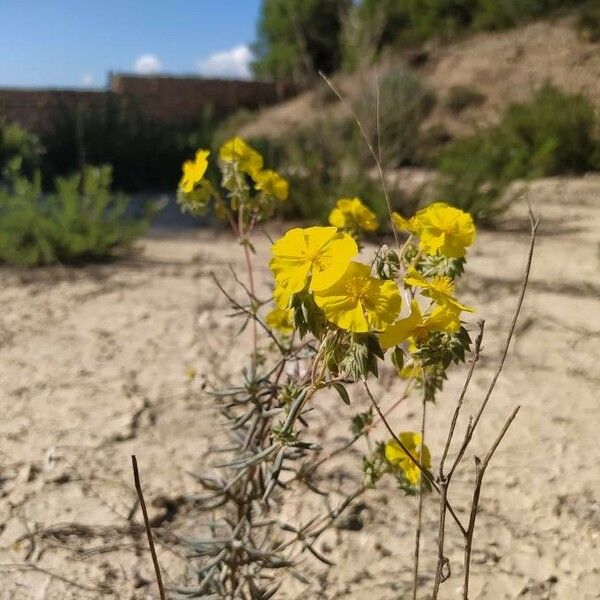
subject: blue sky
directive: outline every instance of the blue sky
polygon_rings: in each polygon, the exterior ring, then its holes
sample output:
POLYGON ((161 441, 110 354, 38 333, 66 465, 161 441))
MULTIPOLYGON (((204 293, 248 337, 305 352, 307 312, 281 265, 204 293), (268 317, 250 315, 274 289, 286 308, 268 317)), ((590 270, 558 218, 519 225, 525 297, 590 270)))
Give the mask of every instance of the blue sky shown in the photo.
POLYGON ((108 71, 149 73, 154 72, 235 76, 247 76, 247 64, 250 57, 248 46, 255 38, 261 0, 84 0, 0 0, 0 86, 101 87, 105 85, 108 71))

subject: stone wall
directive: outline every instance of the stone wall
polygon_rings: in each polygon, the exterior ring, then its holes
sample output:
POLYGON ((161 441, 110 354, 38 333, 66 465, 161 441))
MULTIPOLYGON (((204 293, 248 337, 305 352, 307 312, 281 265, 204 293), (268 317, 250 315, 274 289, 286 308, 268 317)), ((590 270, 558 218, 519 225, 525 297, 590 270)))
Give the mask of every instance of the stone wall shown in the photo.
POLYGON ((18 123, 27 130, 37 133, 47 130, 52 123, 53 118, 62 110, 75 110, 79 106, 87 107, 100 105, 107 99, 107 91, 88 91, 53 89, 20 89, 0 88, 0 121, 5 121, 9 123, 18 123))
POLYGON ((110 77, 108 90, 88 91, 64 89, 30 89, 0 88, 0 120, 19 123, 28 130, 38 133, 48 130, 59 111, 74 111, 79 106, 88 107, 99 106, 110 98, 122 98, 133 99, 147 115, 161 121, 176 124, 198 120, 207 106, 212 106, 216 115, 223 116, 242 108, 255 109, 281 101, 294 95, 298 90, 290 83, 236 80, 208 79, 199 77, 141 76, 119 74, 110 77))
POLYGON ((254 109, 274 104, 292 96, 298 91, 290 84, 283 82, 273 82, 161 76, 157 77, 146 77, 126 75, 116 75, 111 78, 110 91, 117 95, 131 97, 139 101, 141 107, 148 115, 167 122, 180 122, 199 116, 207 105, 212 106, 216 114, 228 114, 241 108, 254 109))

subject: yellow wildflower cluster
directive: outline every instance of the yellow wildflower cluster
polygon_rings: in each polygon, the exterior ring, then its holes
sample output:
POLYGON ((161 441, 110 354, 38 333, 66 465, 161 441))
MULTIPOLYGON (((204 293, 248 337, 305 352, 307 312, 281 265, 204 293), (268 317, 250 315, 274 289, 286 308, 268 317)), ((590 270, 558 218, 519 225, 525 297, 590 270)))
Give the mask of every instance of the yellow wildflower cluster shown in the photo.
MULTIPOLYGON (((258 218, 268 215, 272 207, 269 204, 271 200, 284 201, 288 198, 289 186, 287 180, 275 171, 270 169, 263 169, 263 157, 240 137, 234 137, 223 144, 220 148, 218 154, 224 175, 223 185, 235 199, 231 204, 233 211, 240 208, 239 195, 244 197, 250 211, 258 218), (254 199, 247 193, 246 177, 252 182, 258 198, 254 199)), ((212 185, 205 177, 209 166, 208 159, 210 151, 201 149, 196 152, 195 160, 183 163, 183 172, 179 185, 178 200, 184 209, 197 214, 203 213, 212 197, 216 200, 218 215, 227 210, 222 200, 212 185)))
POLYGON ((276 283, 274 298, 279 308, 287 308, 293 295, 305 291, 312 293, 316 304, 323 312, 328 321, 342 329, 355 332, 381 331, 397 317, 401 304, 401 297, 397 284, 392 281, 385 281, 372 276, 370 267, 352 260, 358 253, 357 243, 349 234, 339 231, 334 227, 293 228, 272 246, 273 257, 270 264, 276 283))
MULTIPOLYGON (((275 280, 274 300, 280 309, 288 309, 294 295, 303 292, 310 294, 328 322, 343 330, 355 333, 376 333, 383 348, 388 348, 413 339, 424 340, 429 333, 439 331, 454 333, 460 328, 460 312, 474 310, 460 303, 454 296, 454 281, 448 276, 442 275, 426 278, 411 264, 401 282, 374 276, 372 267, 352 260, 358 255, 358 246, 348 231, 359 229, 372 230, 377 227, 376 216, 357 198, 340 200, 328 219, 333 227, 293 228, 273 244, 270 266, 275 280), (422 300, 430 302, 424 314, 416 300, 411 301, 410 314, 401 319, 401 287, 411 289, 413 297, 419 290, 422 300)), ((420 236, 420 244, 425 240, 428 248, 437 247, 436 252, 451 257, 456 255, 460 246, 462 254, 475 237, 470 215, 440 202, 420 211, 408 221, 395 214, 396 224, 420 236)))
MULTIPOLYGON (((276 307, 266 317, 266 324, 287 336, 298 330, 301 337, 310 331, 320 343, 327 375, 342 397, 347 399, 339 381, 355 381, 377 371, 377 360, 385 359, 385 352, 391 350, 390 358, 399 375, 424 388, 424 398, 432 401, 446 376, 445 372, 451 363, 464 361, 470 346, 470 338, 461 321, 462 313, 474 311, 456 297, 455 280, 461 273, 467 247, 474 241, 475 232, 471 217, 466 213, 442 203, 436 203, 420 211, 409 220, 394 214, 394 226, 411 234, 401 253, 387 249, 379 252, 372 264, 358 262, 359 251, 355 236, 362 231, 376 228, 376 217, 357 199, 341 199, 329 217, 330 227, 292 228, 273 244, 270 266, 275 282, 273 297, 276 307)), ((366 481, 374 482, 384 472, 393 473, 402 488, 412 494, 421 484, 422 471, 429 472, 431 457, 418 432, 404 432, 378 446, 376 453, 365 461, 366 481)))
MULTIPOLYGON (((462 313, 474 311, 456 297, 455 280, 462 272, 466 250, 475 240, 475 227, 469 214, 441 202, 427 206, 408 219, 393 212, 392 221, 396 230, 410 234, 401 251, 382 249, 371 264, 360 262, 358 241, 363 233, 375 232, 379 225, 376 215, 357 197, 339 199, 329 215, 329 226, 296 227, 289 230, 273 243, 270 267, 274 278, 273 307, 265 316, 263 325, 285 337, 279 343, 292 345, 294 332, 313 335, 320 347, 316 361, 322 360, 321 369, 312 369, 313 378, 326 376, 340 392, 341 381, 355 381, 377 371, 377 363, 390 350, 391 360, 399 375, 425 387, 425 399, 433 399, 450 363, 462 361, 471 341, 461 321, 462 313)), ((186 209, 199 214, 213 198, 218 214, 226 215, 247 253, 251 251, 248 236, 256 222, 270 215, 275 204, 288 199, 289 183, 275 171, 264 167, 263 157, 238 136, 223 143, 217 153, 222 174, 221 184, 227 195, 226 203, 207 178, 210 152, 198 149, 194 160, 184 162, 178 199, 186 209)), ((404 432, 380 446, 379 466, 396 475, 401 485, 409 491, 421 483, 421 472, 430 468, 430 455, 417 432, 404 432)))
MULTIPOLYGON (((322 459, 309 463, 308 454, 322 449, 305 435, 314 419, 304 419, 320 390, 330 389, 347 405, 351 404, 350 384, 361 382, 372 407, 353 416, 350 425, 353 443, 372 434, 383 423, 392 438, 367 441, 363 463, 364 489, 374 487, 381 477, 391 475, 408 495, 438 489, 431 474, 431 454, 425 443, 426 403, 436 400, 451 365, 464 362, 471 349, 471 338, 462 318, 475 310, 457 298, 456 279, 463 274, 467 250, 475 242, 475 228, 471 215, 442 202, 432 203, 409 218, 391 213, 397 247, 380 246, 371 261, 365 260, 359 245, 362 235, 379 229, 377 215, 357 197, 339 198, 328 216, 328 226, 293 227, 272 243, 269 266, 274 280, 273 297, 264 299, 261 280, 253 269, 251 234, 257 223, 271 215, 277 203, 288 199, 289 184, 278 172, 265 167, 262 155, 237 136, 219 147, 217 164, 221 173, 220 187, 208 180, 207 173, 212 173, 208 150, 198 150, 194 159, 184 162, 178 197, 184 208, 199 214, 212 199, 217 214, 226 217, 244 252, 247 282, 232 274, 247 300, 241 301, 214 277, 216 283, 244 323, 240 330, 251 324, 252 357, 241 384, 214 395, 228 407, 223 413, 233 432, 233 445, 226 450, 233 458, 224 468, 244 468, 244 485, 222 490, 225 504, 251 515, 258 497, 266 504, 283 502, 277 493, 272 495, 280 471, 301 473, 302 464, 322 464, 322 459), (379 365, 387 363, 404 380, 403 400, 418 387, 422 401, 421 433, 404 430, 395 435, 387 417, 399 402, 380 403, 369 387, 369 376, 379 377, 379 365), (264 473, 273 475, 267 484, 264 473)), ((299 478, 283 476, 294 494, 299 478)), ((188 378, 196 378, 196 372, 188 369, 188 378)))

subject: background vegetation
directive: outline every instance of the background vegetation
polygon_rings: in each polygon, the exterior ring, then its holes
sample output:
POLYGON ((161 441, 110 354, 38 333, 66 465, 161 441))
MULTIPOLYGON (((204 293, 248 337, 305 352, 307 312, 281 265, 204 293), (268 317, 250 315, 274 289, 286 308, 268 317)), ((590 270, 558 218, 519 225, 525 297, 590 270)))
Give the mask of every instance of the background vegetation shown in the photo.
POLYGON ((198 147, 209 146, 218 121, 209 107, 197 122, 177 126, 161 122, 144 115, 140 108, 135 102, 109 98, 105 103, 93 108, 82 107, 77 111, 63 111, 52 127, 41 139, 43 150, 41 165, 44 187, 50 187, 56 176, 63 176, 78 169, 82 162, 93 164, 112 164, 115 187, 130 192, 152 190, 171 191, 180 175, 182 162, 191 156, 198 147))
POLYGON ((112 192, 112 168, 107 165, 101 167, 85 166, 76 174, 55 179, 53 192, 47 193, 43 190, 41 172, 36 169, 40 148, 38 140, 15 125, 0 128, 0 174, 0 262, 30 267, 58 263, 76 264, 112 258, 115 248, 126 248, 147 229, 154 207, 150 206, 136 213, 131 206, 129 196, 112 192))
POLYGON ((510 106, 497 126, 484 129, 477 135, 451 143, 449 147, 442 151, 436 163, 442 175, 439 193, 453 204, 471 212, 475 216, 480 218, 494 216, 502 207, 499 201, 503 192, 509 183, 515 180, 566 174, 575 174, 600 169, 600 141, 598 137, 597 120, 593 107, 582 95, 565 93, 547 84, 538 91, 531 102, 510 106))
POLYGON ((585 0, 361 0, 353 3, 348 0, 264 0, 254 50, 257 58, 253 66, 255 75, 263 77, 288 78, 305 83, 313 79, 316 71, 333 72, 343 65, 351 69, 379 57, 383 50, 417 45, 431 38, 447 40, 469 32, 509 28, 531 19, 579 6, 586 7, 581 23, 583 29, 598 30, 596 3, 585 0))
MULTIPOLYGON (((470 212, 479 219, 489 219, 502 210, 502 196, 510 182, 519 179, 586 172, 599 169, 597 119, 592 105, 582 95, 565 93, 546 84, 529 103, 508 107, 499 124, 485 129, 466 139, 452 140, 441 126, 426 126, 426 119, 438 100, 451 115, 482 104, 487 100, 479 91, 465 86, 454 86, 440 101, 423 85, 415 72, 404 66, 396 66, 380 80, 380 128, 383 159, 386 167, 419 166, 433 168, 441 173, 434 188, 437 195, 470 212)), ((600 8, 597 2, 572 0, 362 0, 349 4, 345 2, 306 3, 300 15, 293 0, 266 0, 259 28, 258 59, 254 66, 256 74, 295 78, 299 72, 303 81, 316 80, 316 71, 362 70, 386 56, 384 63, 398 63, 398 52, 409 47, 415 47, 432 38, 445 41, 476 31, 508 28, 536 18, 557 15, 576 10, 575 27, 586 40, 600 39, 600 8), (326 18, 336 19, 327 46, 316 47, 305 32, 316 32, 326 18)), ((285 216, 319 219, 328 211, 338 196, 359 195, 380 214, 384 203, 378 188, 369 181, 359 181, 355 174, 373 164, 349 118, 332 118, 330 114, 316 125, 305 125, 287 130, 275 140, 254 140, 270 154, 271 161, 291 177, 293 191, 285 216)), ((346 93, 374 143, 377 126, 374 88, 355 85, 360 89, 346 93)), ((315 94, 315 111, 326 110, 335 97, 322 83, 315 94)), ((420 197, 406 198, 397 193, 394 200, 402 212, 408 213, 420 197)))
MULTIPOLYGON (((323 221, 338 198, 359 196, 383 219, 387 218, 387 207, 378 179, 365 177, 365 171, 373 166, 372 158, 353 119, 348 115, 336 119, 323 121, 292 130, 276 138, 251 140, 253 144, 261 149, 272 163, 290 179, 290 200, 284 205, 282 214, 286 217, 323 221)), ((435 102, 433 94, 424 88, 416 75, 401 64, 389 70, 380 83, 380 141, 384 165, 389 168, 414 164, 419 151, 419 127, 430 112, 435 102)), ((374 87, 353 99, 353 108, 370 135, 372 144, 377 145, 377 93, 374 87)), ((394 208, 406 210, 408 200, 397 190, 392 190, 391 197, 394 208)), ((323 88, 322 102, 339 101, 330 90, 323 88)))
POLYGON ((31 176, 39 166, 39 160, 42 149, 38 137, 29 133, 19 126, 15 124, 5 123, 0 122, 0 183, 7 174, 8 170, 12 171, 16 170, 26 175, 31 176))

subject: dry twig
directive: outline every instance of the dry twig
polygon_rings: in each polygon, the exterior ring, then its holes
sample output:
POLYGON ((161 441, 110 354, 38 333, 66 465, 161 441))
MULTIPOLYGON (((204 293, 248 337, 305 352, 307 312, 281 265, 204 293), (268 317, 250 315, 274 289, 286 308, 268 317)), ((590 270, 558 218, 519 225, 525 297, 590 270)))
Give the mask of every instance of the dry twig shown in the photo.
POLYGON ((131 455, 135 486, 142 512, 146 531, 157 583, 161 600, 166 600, 166 596, 162 580, 159 562, 156 552, 146 506, 141 485, 138 468, 136 456, 131 455))
MULTIPOLYGON (((528 256, 515 309, 497 369, 475 416, 470 418, 457 455, 448 473, 445 472, 445 465, 457 422, 476 363, 479 358, 485 323, 480 322, 478 335, 471 364, 454 412, 439 467, 438 481, 440 494, 440 500, 438 542, 438 554, 432 600, 437 600, 441 583, 450 577, 448 558, 444 555, 445 525, 448 489, 454 474, 472 440, 473 434, 488 403, 505 363, 528 286, 539 221, 529 208, 530 228, 530 240, 528 256)), ((520 409, 518 405, 508 418, 498 436, 483 460, 476 459, 476 482, 470 509, 469 522, 463 533, 465 544, 463 599, 468 600, 468 591, 470 572, 470 565, 476 517, 484 474, 490 460, 520 409)))

